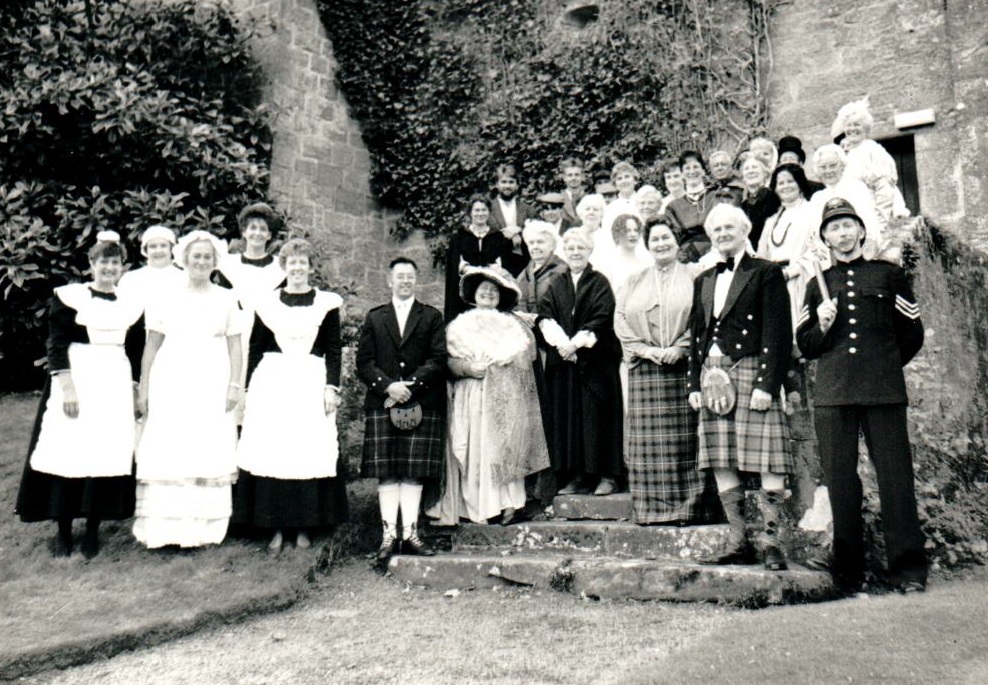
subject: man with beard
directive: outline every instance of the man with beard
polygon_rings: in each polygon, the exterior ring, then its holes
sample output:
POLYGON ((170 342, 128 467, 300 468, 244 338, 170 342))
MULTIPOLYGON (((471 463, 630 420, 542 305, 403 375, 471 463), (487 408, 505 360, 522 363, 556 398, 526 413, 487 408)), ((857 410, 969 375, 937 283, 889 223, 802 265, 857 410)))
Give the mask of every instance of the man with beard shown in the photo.
POLYGON ((529 255, 521 234, 525 221, 536 217, 535 209, 517 197, 519 186, 515 166, 508 164, 497 166, 496 173, 495 196, 491 204, 490 222, 493 228, 499 231, 512 242, 512 252, 505 258, 503 266, 514 276, 518 276, 529 262, 529 255))

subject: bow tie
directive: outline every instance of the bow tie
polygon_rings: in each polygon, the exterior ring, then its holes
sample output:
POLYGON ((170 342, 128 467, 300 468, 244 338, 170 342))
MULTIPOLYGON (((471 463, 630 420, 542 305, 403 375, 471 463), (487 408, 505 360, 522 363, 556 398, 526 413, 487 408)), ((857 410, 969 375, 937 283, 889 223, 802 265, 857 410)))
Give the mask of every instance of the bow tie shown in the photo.
POLYGON ((718 274, 722 273, 725 271, 733 271, 735 266, 735 257, 726 257, 725 261, 717 263, 716 268, 718 274))

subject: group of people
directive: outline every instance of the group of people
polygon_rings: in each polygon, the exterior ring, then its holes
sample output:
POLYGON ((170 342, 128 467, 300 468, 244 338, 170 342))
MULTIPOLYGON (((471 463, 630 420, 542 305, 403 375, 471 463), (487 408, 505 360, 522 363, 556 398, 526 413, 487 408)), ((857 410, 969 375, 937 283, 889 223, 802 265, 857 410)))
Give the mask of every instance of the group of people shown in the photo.
MULTIPOLYGON (((494 195, 470 198, 464 224, 449 240, 444 314, 415 298, 418 266, 405 256, 394 259, 386 272, 391 301, 369 311, 360 332, 356 372, 366 387, 362 476, 377 479, 382 528, 379 562, 395 553, 434 554, 417 530, 422 510, 438 523, 515 523, 529 516, 528 502, 559 493, 604 496, 629 488, 637 524, 729 523, 729 540, 707 563, 757 563, 784 570, 782 506, 793 465, 784 408, 799 359, 817 359, 816 428, 834 515, 833 573, 845 588, 860 586, 864 570, 857 435, 862 430, 878 473, 891 579, 905 591, 925 588, 926 567, 914 496, 902 367, 923 345, 919 309, 900 267, 874 258, 883 252, 886 224, 906 211, 895 186, 895 166, 867 135, 871 122, 865 101, 840 110, 841 141, 815 151, 816 188, 802 168, 807 158, 798 139, 753 140, 734 168, 729 154, 686 151, 662 169, 667 194, 638 185, 639 173, 629 162, 615 164, 608 183, 588 194, 583 164, 569 158, 560 164, 562 192, 541 194, 539 214, 518 197, 518 175, 510 164, 497 168, 494 195), (758 474, 762 522, 760 556, 747 536, 745 474, 758 474)), ((274 257, 268 251, 277 217, 263 204, 241 213, 244 252, 230 256, 223 242, 200 230, 179 238, 162 226, 148 229, 141 242, 149 266, 122 276, 126 254, 118 242, 102 237, 90 254, 93 282, 56 288, 50 315, 50 383, 42 404, 17 506, 23 520, 58 520, 55 555, 72 551, 72 519, 88 519, 83 554, 97 553, 99 520, 135 516, 134 537, 150 547, 217 543, 231 520, 270 531, 273 550, 289 531, 303 547, 310 532, 346 518, 346 496, 338 464, 335 411, 339 404, 341 299, 311 286, 312 246, 290 239, 274 257)))
POLYGON ((99 552, 99 522, 134 517, 133 536, 149 548, 202 546, 222 542, 231 522, 269 531, 271 548, 279 551, 288 532, 300 548, 310 545, 309 533, 347 518, 346 484, 338 472, 339 454, 335 411, 339 404, 341 297, 311 286, 313 249, 306 240, 287 240, 276 256, 267 251, 280 221, 270 206, 260 203, 246 207, 238 216, 245 250, 231 255, 225 242, 200 229, 178 238, 167 226, 151 226, 140 239, 147 266, 124 273, 128 253, 115 232, 102 231, 89 254, 91 282, 56 287, 50 308, 48 349, 49 381, 45 387, 17 501, 17 512, 24 521, 56 520, 55 556, 69 556, 73 549, 73 519, 84 518, 87 524, 80 551, 89 559, 99 552))

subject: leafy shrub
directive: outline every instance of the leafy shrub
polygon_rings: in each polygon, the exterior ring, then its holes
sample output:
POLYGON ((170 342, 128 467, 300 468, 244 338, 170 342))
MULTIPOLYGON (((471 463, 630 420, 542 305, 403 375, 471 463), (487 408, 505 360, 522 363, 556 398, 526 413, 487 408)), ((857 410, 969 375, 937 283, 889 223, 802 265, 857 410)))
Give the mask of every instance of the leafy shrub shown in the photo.
POLYGON ((922 307, 926 336, 925 348, 905 370, 911 403, 909 415, 917 475, 917 498, 934 568, 951 569, 970 562, 988 563, 988 452, 988 421, 988 329, 984 319, 988 306, 988 265, 984 254, 930 224, 916 243, 911 267, 917 299, 922 307))
POLYGON ((93 3, 38 0, 0 9, 0 259, 5 268, 0 274, 0 355, 7 389, 36 382, 31 363, 43 355, 44 311, 52 287, 81 277, 87 266, 85 252, 98 229, 116 229, 134 249, 140 232, 152 223, 166 223, 181 233, 200 227, 225 237, 236 234, 236 213, 245 203, 263 198, 267 188, 271 138, 265 106, 260 103, 261 74, 245 43, 250 26, 243 26, 224 5, 192 1, 131 3, 115 0, 93 3))
POLYGON ((421 228, 442 252, 446 237, 456 226, 461 203, 473 192, 488 189, 496 165, 514 162, 529 182, 526 193, 557 187, 556 168, 561 158, 575 154, 607 170, 618 159, 628 159, 647 169, 661 156, 688 147, 724 146, 732 151, 766 125, 764 72, 766 25, 776 3, 771 0, 633 0, 600 4, 600 19, 579 33, 558 27, 560 4, 553 0, 420 0, 398 3, 387 0, 323 0, 318 6, 339 63, 337 75, 375 163, 371 185, 384 204, 405 210, 397 234, 421 228))

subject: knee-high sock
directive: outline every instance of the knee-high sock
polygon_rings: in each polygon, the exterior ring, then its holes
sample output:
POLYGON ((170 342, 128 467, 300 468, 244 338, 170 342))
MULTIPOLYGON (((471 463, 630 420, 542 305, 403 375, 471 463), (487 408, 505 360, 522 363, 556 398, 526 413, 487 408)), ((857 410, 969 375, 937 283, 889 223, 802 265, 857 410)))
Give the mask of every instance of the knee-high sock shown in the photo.
POLYGON ((419 514, 419 509, 423 491, 423 487, 420 483, 400 482, 400 504, 402 523, 402 535, 403 539, 407 539, 415 532, 419 514))
POLYGON ((400 487, 399 483, 389 483, 385 484, 379 484, 378 489, 380 513, 385 533, 397 538, 397 522, 400 499, 400 487))

